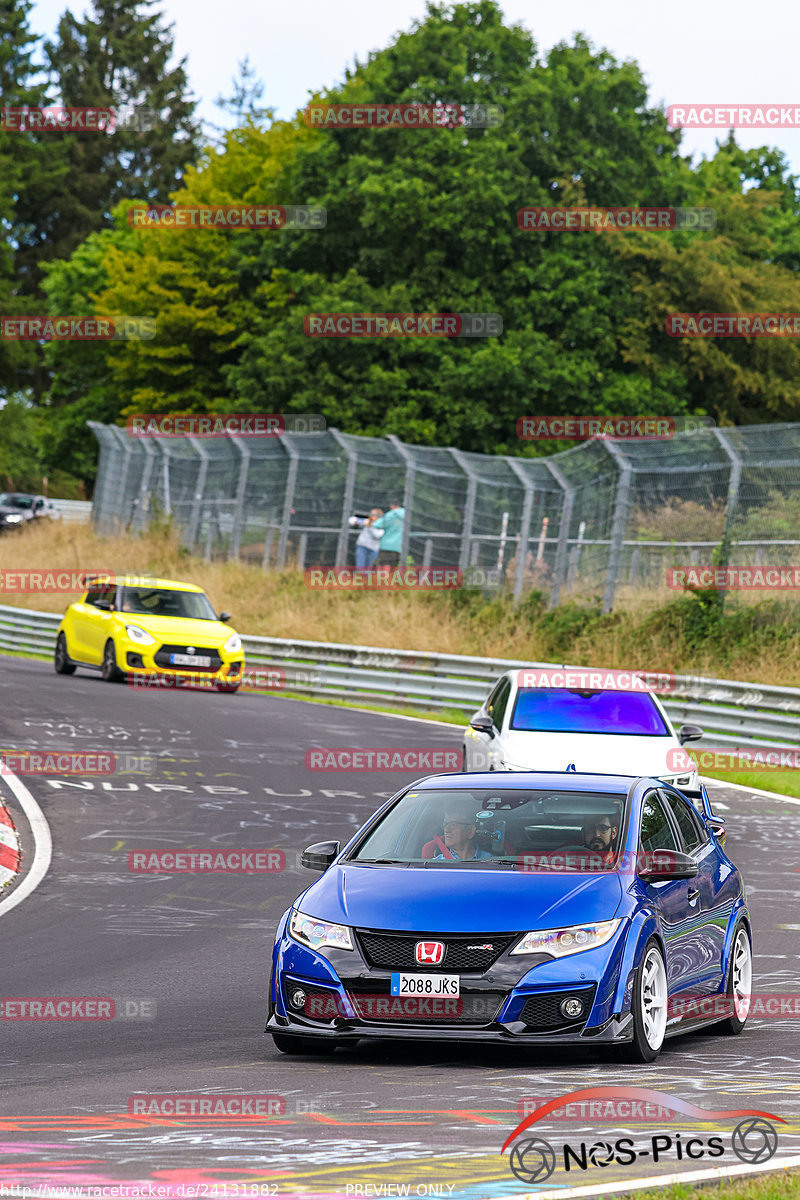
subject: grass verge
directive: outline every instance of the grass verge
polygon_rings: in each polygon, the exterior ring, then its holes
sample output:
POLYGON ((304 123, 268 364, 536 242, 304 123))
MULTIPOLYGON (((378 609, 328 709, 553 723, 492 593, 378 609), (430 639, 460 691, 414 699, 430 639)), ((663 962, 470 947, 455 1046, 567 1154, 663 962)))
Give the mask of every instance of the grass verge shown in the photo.
MULTIPOLYGON (((663 1188, 635 1192, 636 1200, 800 1200, 800 1171, 785 1169, 751 1177, 745 1177, 716 1184, 690 1186, 682 1183, 663 1188)), ((601 1195, 596 1200, 603 1200, 601 1195)))

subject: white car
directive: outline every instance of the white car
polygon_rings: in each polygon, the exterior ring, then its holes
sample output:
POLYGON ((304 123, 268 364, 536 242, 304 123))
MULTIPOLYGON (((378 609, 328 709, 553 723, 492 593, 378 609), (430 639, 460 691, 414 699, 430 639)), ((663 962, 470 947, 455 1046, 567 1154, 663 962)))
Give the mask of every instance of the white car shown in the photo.
POLYGON ((686 754, 669 754, 689 742, 701 739, 704 731, 697 725, 682 725, 677 735, 658 697, 652 691, 519 686, 519 670, 511 669, 498 679, 486 700, 463 732, 463 772, 503 770, 574 771, 654 777, 680 787, 700 788, 697 768, 686 766, 686 754))

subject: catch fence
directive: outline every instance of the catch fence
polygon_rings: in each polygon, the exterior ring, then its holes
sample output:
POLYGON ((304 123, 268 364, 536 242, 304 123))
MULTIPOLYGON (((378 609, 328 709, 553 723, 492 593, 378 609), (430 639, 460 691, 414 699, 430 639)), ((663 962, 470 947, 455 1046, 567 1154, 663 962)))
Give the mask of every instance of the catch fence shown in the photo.
POLYGON ((662 441, 594 439, 561 453, 536 458, 486 455, 449 448, 407 445, 394 436, 375 438, 345 434, 330 428, 321 433, 287 433, 280 437, 145 438, 89 421, 101 449, 93 512, 96 529, 103 533, 143 530, 158 513, 174 518, 188 547, 210 559, 229 558, 274 567, 352 565, 357 534, 348 518, 399 500, 406 510, 401 561, 426 566, 463 568, 478 585, 509 587, 517 598, 533 587, 547 592, 551 608, 568 596, 602 597, 604 611, 611 611, 622 588, 663 590, 670 565, 709 564, 723 539, 730 545, 727 560, 738 565, 789 566, 798 562, 800 511, 800 424, 696 429, 662 441))

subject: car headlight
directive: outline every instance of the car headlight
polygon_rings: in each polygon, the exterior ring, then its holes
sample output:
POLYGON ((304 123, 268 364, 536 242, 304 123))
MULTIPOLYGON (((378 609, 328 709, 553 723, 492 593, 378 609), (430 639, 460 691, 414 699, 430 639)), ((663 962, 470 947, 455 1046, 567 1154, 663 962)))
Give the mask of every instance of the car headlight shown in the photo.
POLYGON ((694 784, 696 785, 697 777, 696 768, 694 773, 686 773, 679 775, 659 776, 660 781, 679 787, 694 784))
POLYGON ((229 637, 224 644, 223 649, 229 653, 238 653, 242 647, 241 639, 239 635, 234 632, 229 637))
POLYGON ((510 953, 514 954, 529 954, 545 952, 557 957, 561 957, 601 946, 610 940, 621 922, 621 918, 584 926, 573 926, 528 932, 510 953))
POLYGON ((289 924, 289 930, 292 936, 299 942, 316 950, 327 946, 342 949, 350 950, 354 948, 349 928, 343 925, 322 921, 307 915, 298 910, 293 910, 289 924))
POLYGON ((6 524, 16 524, 21 523, 24 519, 22 515, 18 514, 8 514, 3 518, 6 524))
POLYGON ((126 625, 126 633, 129 639, 133 642, 142 645, 153 645, 157 640, 149 633, 137 625, 126 625))

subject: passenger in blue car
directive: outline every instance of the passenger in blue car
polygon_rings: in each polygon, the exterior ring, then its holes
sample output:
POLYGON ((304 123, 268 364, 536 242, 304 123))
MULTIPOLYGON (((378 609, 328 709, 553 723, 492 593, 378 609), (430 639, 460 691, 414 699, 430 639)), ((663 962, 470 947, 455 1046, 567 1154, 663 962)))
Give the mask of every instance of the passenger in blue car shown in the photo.
POLYGON ((477 849, 475 840, 476 828, 474 814, 464 809, 448 809, 445 814, 443 825, 444 839, 444 849, 439 849, 434 855, 434 859, 471 860, 489 860, 492 856, 487 850, 477 849))

